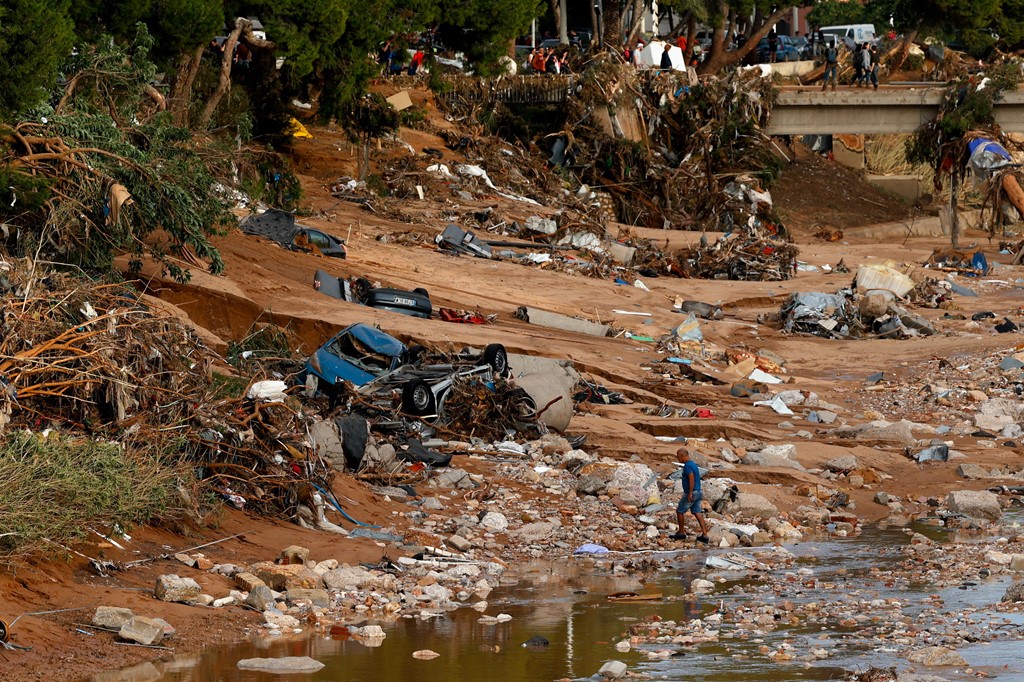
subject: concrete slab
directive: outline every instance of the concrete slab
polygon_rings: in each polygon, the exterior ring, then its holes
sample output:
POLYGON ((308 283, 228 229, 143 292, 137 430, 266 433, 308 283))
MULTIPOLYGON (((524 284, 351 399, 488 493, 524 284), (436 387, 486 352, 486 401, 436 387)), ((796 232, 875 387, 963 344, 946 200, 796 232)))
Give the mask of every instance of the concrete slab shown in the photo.
POLYGON ((866 168, 865 156, 863 150, 857 151, 852 151, 842 144, 837 143, 833 145, 833 156, 835 161, 849 168, 859 170, 866 168))
POLYGON ((866 179, 870 184, 898 197, 911 204, 917 203, 922 195, 922 181, 920 177, 915 175, 868 175, 866 179))
POLYGON ((594 322, 534 308, 524 307, 526 319, 530 324, 571 332, 602 337, 607 336, 610 329, 609 325, 594 322))
POLYGON ((784 77, 789 77, 802 76, 813 71, 816 67, 814 60, 801 60, 803 61, 786 62, 782 62, 771 64, 772 71, 784 77))

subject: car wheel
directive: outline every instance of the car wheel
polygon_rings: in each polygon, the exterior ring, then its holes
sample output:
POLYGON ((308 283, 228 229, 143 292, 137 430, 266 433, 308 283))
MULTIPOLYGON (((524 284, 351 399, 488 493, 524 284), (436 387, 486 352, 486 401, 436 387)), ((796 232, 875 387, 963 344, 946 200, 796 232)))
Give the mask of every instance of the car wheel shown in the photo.
POLYGON ((429 294, 427 290, 425 288, 419 287, 414 289, 413 288, 413 292, 421 295, 425 297, 429 298, 429 294))
POLYGON ((402 408, 404 412, 417 416, 430 415, 436 411, 434 394, 428 384, 421 380, 414 380, 404 385, 402 395, 402 408))
POLYGON ((365 304, 370 291, 373 287, 371 283, 368 279, 360 277, 355 282, 353 286, 353 295, 356 303, 365 304))
POLYGON ((483 355, 484 362, 490 366, 496 375, 501 376, 507 376, 509 369, 507 352, 503 344, 490 344, 485 349, 483 355))

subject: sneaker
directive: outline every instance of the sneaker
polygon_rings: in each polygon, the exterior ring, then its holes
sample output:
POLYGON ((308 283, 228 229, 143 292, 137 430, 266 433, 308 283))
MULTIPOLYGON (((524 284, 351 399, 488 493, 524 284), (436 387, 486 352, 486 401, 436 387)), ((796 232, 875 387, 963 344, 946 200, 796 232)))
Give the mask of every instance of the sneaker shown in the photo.
POLYGON ((669 539, 674 540, 686 540, 687 538, 686 533, 681 533, 677 532, 669 536, 669 539))
POLYGON ((709 544, 709 537, 705 535, 701 535, 696 538, 696 539, 699 543, 700 542, 704 544, 709 544))

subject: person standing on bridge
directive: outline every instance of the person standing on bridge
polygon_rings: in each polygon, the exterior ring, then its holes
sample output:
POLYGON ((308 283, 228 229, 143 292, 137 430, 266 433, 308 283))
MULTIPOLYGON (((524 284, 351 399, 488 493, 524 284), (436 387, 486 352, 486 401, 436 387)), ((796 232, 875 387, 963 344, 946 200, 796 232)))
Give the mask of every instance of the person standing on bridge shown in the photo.
POLYGON ((868 74, 874 90, 878 90, 878 85, 879 57, 877 44, 870 46, 869 53, 871 61, 868 74))
POLYGON ((838 51, 835 42, 825 45, 824 55, 825 63, 822 91, 826 90, 831 79, 832 92, 836 91, 838 51))
POLYGON ((852 57, 852 65, 854 69, 854 74, 852 82, 855 87, 860 87, 864 74, 863 57, 861 44, 856 44, 852 57))

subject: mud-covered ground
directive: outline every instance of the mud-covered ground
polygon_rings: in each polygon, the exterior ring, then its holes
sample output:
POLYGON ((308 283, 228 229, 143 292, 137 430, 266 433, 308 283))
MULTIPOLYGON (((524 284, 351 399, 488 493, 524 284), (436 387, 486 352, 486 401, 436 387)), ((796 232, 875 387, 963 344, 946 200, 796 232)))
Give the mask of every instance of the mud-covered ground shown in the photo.
MULTIPOLYGON (((839 408, 840 419, 851 425, 881 419, 952 425, 970 421, 982 399, 955 394, 937 400, 930 384, 998 393, 995 363, 1022 345, 1020 334, 997 335, 989 321, 972 322, 973 312, 988 311, 1020 321, 1022 268, 1002 264, 984 281, 972 283, 979 297, 956 297, 950 309, 914 309, 936 325, 939 335, 905 340, 871 339, 843 341, 784 334, 761 319, 777 310, 784 296, 795 291, 834 291, 849 284, 853 275, 802 271, 786 282, 742 282, 644 278, 649 290, 507 262, 455 257, 435 250, 430 239, 421 244, 399 244, 393 237, 402 232, 437 234, 452 214, 496 205, 510 218, 552 214, 556 207, 537 207, 485 194, 467 202, 452 191, 432 191, 424 200, 401 207, 411 222, 393 221, 329 194, 338 177, 355 174, 356 152, 341 134, 314 129, 315 139, 297 144, 295 165, 303 180, 308 223, 348 239, 349 258, 340 262, 292 252, 235 230, 217 241, 227 267, 223 277, 195 271, 188 286, 166 281, 149 268, 148 292, 178 306, 219 345, 241 337, 260 319, 291 328, 306 354, 343 325, 359 321, 380 325, 387 332, 428 343, 480 346, 500 341, 512 352, 571 359, 585 376, 629 397, 629 405, 589 405, 571 421, 569 434, 586 436, 588 453, 624 460, 632 457, 666 471, 677 444, 656 440, 658 434, 696 437, 695 450, 717 462, 729 438, 798 445, 797 458, 808 470, 842 454, 855 454, 862 467, 877 472, 882 482, 858 488, 790 469, 738 466, 727 473, 786 511, 807 503, 807 484, 842 488, 856 504, 855 514, 866 523, 889 515, 889 507, 872 502, 879 489, 903 500, 909 515, 928 510, 926 498, 943 498, 949 490, 989 487, 993 480, 965 480, 956 473, 958 461, 920 465, 904 455, 905 444, 850 441, 829 434, 830 429, 795 416, 788 419, 729 394, 729 387, 668 380, 650 364, 661 358, 652 345, 627 338, 595 338, 533 326, 512 316, 523 305, 598 320, 657 339, 682 321, 671 309, 676 296, 722 305, 724 319, 700 322, 709 349, 767 349, 784 359, 788 388, 810 391, 839 408), (310 284, 317 267, 341 276, 361 275, 397 288, 426 287, 434 304, 497 314, 496 324, 475 326, 416 319, 340 302, 315 292, 310 284), (643 414, 642 407, 663 405, 711 408, 714 420, 667 418, 643 414), (865 377, 881 370, 886 380, 869 388, 865 377), (614 309, 650 313, 649 318, 616 314, 614 309), (811 432, 811 439, 796 437, 798 429, 811 432), (966 319, 942 319, 960 312, 966 319)), ((2 616, 9 624, 18 614, 78 607, 82 610, 23 617, 11 628, 15 642, 33 650, 6 652, 5 679, 75 679, 167 654, 161 650, 118 645, 104 633, 82 634, 96 605, 127 606, 139 614, 164 617, 179 630, 171 646, 183 652, 239 637, 259 620, 258 614, 238 607, 211 609, 158 602, 151 595, 154 578, 167 572, 194 577, 210 594, 221 595, 231 587, 229 579, 166 559, 106 577, 96 576, 82 556, 73 554, 53 560, 11 564, 0 580, 5 597, 2 616)), ((920 265, 944 238, 858 237, 859 226, 911 220, 911 210, 865 184, 859 174, 801 151, 772 195, 801 247, 801 260, 818 267, 844 261, 851 268, 888 259, 920 265), (811 236, 822 227, 842 227, 845 240, 825 243, 811 236)), ((369 540, 350 540, 226 508, 208 527, 182 535, 155 529, 135 529, 123 552, 100 538, 76 548, 84 555, 125 562, 191 547, 241 533, 239 537, 199 550, 214 562, 237 564, 272 559, 287 545, 306 546, 314 557, 376 562, 386 550, 369 540)), ((342 473, 335 488, 356 518, 403 528, 405 505, 371 493, 363 484, 342 473)), ((982 440, 960 430, 941 436, 976 464, 1019 471, 1021 452, 1013 439, 982 440)), ((523 481, 494 480, 555 514, 563 501, 523 481)), ((634 228, 634 232, 676 246, 694 243, 698 234, 634 228)), ((402 130, 402 138, 417 150, 445 145, 428 133, 402 130)), ((458 460, 459 467, 496 479, 496 465, 485 458, 458 460)), ((436 516, 443 518, 465 513, 469 500, 452 493, 436 516)), ((991 262, 1007 263, 980 235, 966 235, 984 247, 991 262)), ((381 155, 409 154, 405 147, 390 146, 381 155)))

